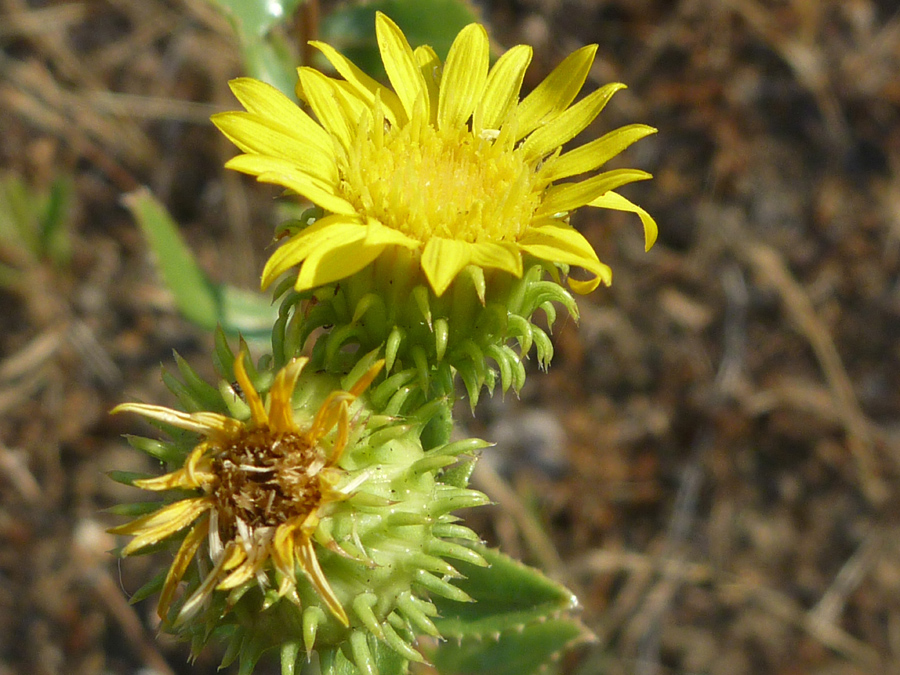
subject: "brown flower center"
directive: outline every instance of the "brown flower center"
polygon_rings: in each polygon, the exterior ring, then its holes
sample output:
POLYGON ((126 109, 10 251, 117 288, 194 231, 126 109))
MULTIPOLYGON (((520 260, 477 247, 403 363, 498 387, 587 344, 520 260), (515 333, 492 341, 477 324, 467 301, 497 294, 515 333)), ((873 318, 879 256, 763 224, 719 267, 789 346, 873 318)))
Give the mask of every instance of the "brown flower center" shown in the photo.
POLYGON ((276 433, 266 427, 243 430, 214 457, 211 467, 218 480, 212 491, 219 519, 220 535, 226 540, 233 540, 237 533, 237 522, 241 521, 251 529, 280 525, 292 518, 306 516, 320 506, 322 495, 319 474, 325 465, 325 459, 321 450, 296 433, 276 433))

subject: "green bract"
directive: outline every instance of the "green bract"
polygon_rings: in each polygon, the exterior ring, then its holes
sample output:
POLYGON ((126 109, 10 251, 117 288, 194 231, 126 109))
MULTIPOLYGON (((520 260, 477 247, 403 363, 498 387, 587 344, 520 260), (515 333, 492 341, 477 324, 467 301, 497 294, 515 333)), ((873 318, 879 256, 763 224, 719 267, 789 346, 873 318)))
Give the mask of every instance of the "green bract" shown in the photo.
MULTIPOLYGON (((339 372, 352 364, 358 352, 380 351, 386 360, 386 369, 398 386, 415 386, 418 391, 408 396, 414 406, 444 396, 453 396, 453 382, 457 372, 464 383, 472 406, 477 403, 482 387, 520 390, 525 381, 524 361, 534 345, 540 367, 547 368, 554 352, 549 336, 535 320, 538 309, 551 329, 556 319, 556 304, 560 304, 577 320, 577 305, 569 292, 547 276, 547 266, 536 261, 529 263, 520 279, 504 273, 471 267, 462 272, 447 292, 438 297, 428 286, 410 255, 400 249, 386 254, 355 275, 313 291, 297 292, 287 280, 275 292, 282 295, 281 309, 273 331, 274 344, 285 360, 303 350, 312 334, 317 336, 311 355, 315 367, 339 372)), ((391 405, 390 410, 400 412, 404 406, 391 405)))

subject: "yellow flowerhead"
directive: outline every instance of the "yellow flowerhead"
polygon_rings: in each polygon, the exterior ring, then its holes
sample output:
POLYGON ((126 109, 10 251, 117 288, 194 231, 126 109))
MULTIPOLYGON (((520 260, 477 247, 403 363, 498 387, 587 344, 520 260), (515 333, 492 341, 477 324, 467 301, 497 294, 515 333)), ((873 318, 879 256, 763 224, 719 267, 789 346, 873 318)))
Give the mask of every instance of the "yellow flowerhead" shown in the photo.
POLYGON ((380 12, 376 19, 377 42, 392 89, 379 84, 326 43, 313 42, 341 75, 334 80, 309 67, 299 68, 298 94, 315 114, 315 120, 274 88, 246 77, 231 82, 232 90, 247 111, 218 114, 212 120, 243 152, 225 166, 292 190, 329 213, 291 238, 270 257, 263 274, 264 288, 289 268, 301 265, 295 288, 302 291, 340 280, 358 272, 391 248, 405 248, 415 258, 435 295, 441 296, 466 266, 499 270, 521 278, 524 255, 553 264, 581 266, 594 276, 588 281, 568 280, 574 291, 586 294, 612 276, 585 238, 569 225, 568 215, 582 205, 636 212, 642 218, 648 249, 656 238, 656 225, 647 213, 612 190, 622 185, 651 177, 645 172, 626 168, 593 174, 599 167, 633 142, 656 130, 641 124, 619 128, 590 143, 565 152, 560 149, 593 121, 621 84, 608 84, 573 104, 591 68, 597 45, 581 48, 565 59, 531 94, 519 101, 520 88, 533 51, 526 46, 513 47, 489 69, 489 39, 483 26, 473 23, 459 32, 443 64, 429 46, 413 50, 396 24, 380 12))
POLYGON ((295 423, 291 401, 296 383, 307 359, 294 359, 276 375, 265 405, 246 374, 243 351, 234 362, 234 373, 252 414, 247 423, 212 412, 186 413, 154 405, 122 404, 112 412, 131 411, 205 437, 191 452, 182 468, 159 477, 134 481, 135 486, 152 491, 187 490, 193 494, 110 531, 135 537, 123 548, 123 555, 134 554, 190 526, 168 572, 159 600, 158 615, 165 620, 179 583, 204 543, 209 562, 201 561, 201 568, 209 569, 204 579, 181 606, 175 623, 190 619, 205 603, 215 590, 230 591, 255 579, 266 586, 273 570, 280 579, 278 594, 299 603, 296 572, 300 569, 335 617, 348 626, 348 616, 320 568, 312 537, 328 504, 346 499, 358 485, 343 479, 345 473, 337 466, 349 436, 348 405, 368 386, 380 370, 383 362, 376 363, 349 392, 336 390, 327 397, 309 428, 303 429, 295 423))

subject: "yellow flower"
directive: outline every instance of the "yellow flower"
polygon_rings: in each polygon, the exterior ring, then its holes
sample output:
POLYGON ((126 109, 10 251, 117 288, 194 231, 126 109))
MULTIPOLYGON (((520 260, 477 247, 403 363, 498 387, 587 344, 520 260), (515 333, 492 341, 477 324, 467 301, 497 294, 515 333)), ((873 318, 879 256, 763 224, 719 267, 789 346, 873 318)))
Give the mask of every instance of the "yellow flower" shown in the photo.
POLYGON ((295 288, 305 290, 341 280, 361 270, 391 248, 407 249, 414 257, 435 294, 441 296, 466 266, 499 270, 521 278, 524 255, 553 264, 580 266, 594 275, 589 281, 568 280, 573 290, 586 294, 612 276, 586 239, 568 224, 568 215, 582 205, 635 212, 643 220, 647 249, 656 239, 656 226, 648 213, 612 190, 622 185, 651 177, 644 171, 620 168, 569 181, 594 171, 633 142, 655 131, 644 124, 624 126, 580 147, 564 152, 560 149, 593 121, 613 94, 625 85, 610 84, 573 103, 586 79, 598 47, 584 46, 565 59, 531 94, 519 101, 520 88, 533 52, 526 46, 513 47, 489 69, 489 40, 484 27, 473 23, 459 32, 443 64, 429 46, 412 49, 396 24, 380 12, 375 19, 378 45, 392 89, 379 84, 326 43, 313 42, 342 77, 334 80, 309 67, 299 68, 298 92, 318 122, 271 86, 246 78, 231 82, 232 90, 247 111, 218 114, 212 120, 243 152, 225 166, 285 187, 330 213, 291 238, 272 255, 263 272, 263 288, 292 266, 301 265, 295 288))
POLYGON ((234 361, 234 373, 251 412, 247 423, 213 412, 186 413, 158 406, 132 403, 118 406, 113 412, 131 411, 205 437, 193 450, 182 468, 159 477, 134 481, 135 486, 151 491, 186 490, 195 494, 167 505, 150 514, 109 531, 135 537, 123 548, 123 556, 135 553, 190 527, 168 572, 159 600, 158 615, 164 620, 181 579, 205 541, 212 567, 192 595, 183 602, 175 622, 185 621, 195 614, 216 590, 229 591, 255 579, 266 586, 271 568, 280 580, 277 593, 297 602, 297 569, 301 569, 328 608, 341 623, 348 626, 348 616, 320 568, 312 537, 328 505, 346 498, 358 487, 358 481, 343 481, 345 473, 337 466, 349 438, 349 404, 368 387, 384 363, 379 361, 349 390, 329 393, 308 429, 302 429, 295 423, 291 401, 297 380, 308 359, 294 359, 275 376, 266 406, 248 378, 244 365, 244 351, 234 361), (331 440, 327 451, 323 441, 328 436, 331 440))

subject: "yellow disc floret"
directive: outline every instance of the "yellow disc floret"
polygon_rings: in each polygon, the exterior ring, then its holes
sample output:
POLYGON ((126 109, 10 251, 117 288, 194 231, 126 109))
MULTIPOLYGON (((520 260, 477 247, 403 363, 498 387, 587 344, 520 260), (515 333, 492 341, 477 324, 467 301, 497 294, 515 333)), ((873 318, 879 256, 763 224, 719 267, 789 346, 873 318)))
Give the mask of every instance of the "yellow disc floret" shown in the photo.
POLYGON ((468 128, 439 130, 432 126, 411 124, 400 128, 390 128, 382 134, 360 134, 355 140, 341 186, 342 195, 357 208, 359 212, 424 243, 436 236, 471 243, 484 241, 515 242, 527 231, 539 204, 544 186, 530 163, 524 160, 522 148, 511 148, 488 132, 476 137, 468 128))

